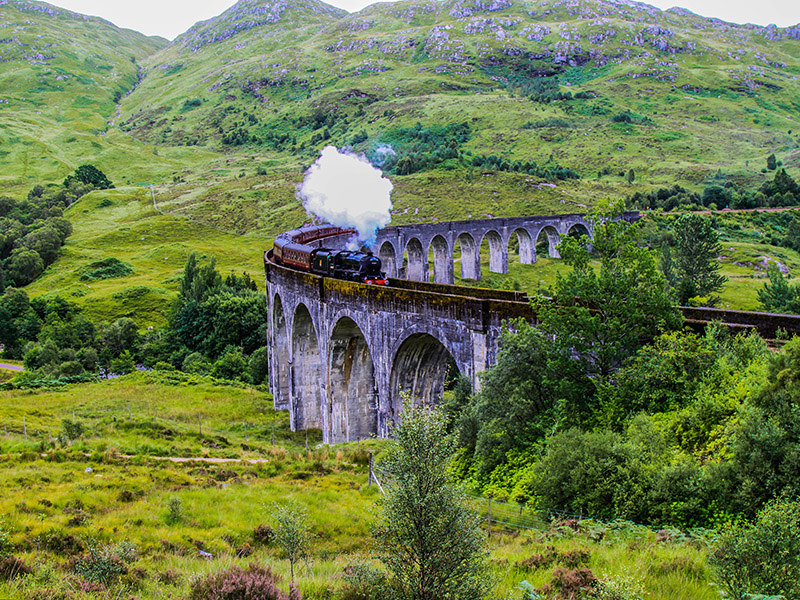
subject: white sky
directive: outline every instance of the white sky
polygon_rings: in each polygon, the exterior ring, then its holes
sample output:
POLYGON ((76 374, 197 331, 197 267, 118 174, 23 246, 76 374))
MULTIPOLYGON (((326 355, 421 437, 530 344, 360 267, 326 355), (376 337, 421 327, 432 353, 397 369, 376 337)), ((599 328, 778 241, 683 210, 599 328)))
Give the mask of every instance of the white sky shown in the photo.
MULTIPOLYGON (((216 16, 234 4, 235 0, 53 0, 49 3, 80 13, 102 17, 121 27, 133 29, 148 35, 159 35, 168 39, 173 39, 191 27, 194 23, 216 16)), ((772 23, 783 27, 800 23, 800 1, 796 0, 650 0, 648 3, 663 9, 678 5, 704 16, 720 18, 735 23, 754 23, 764 25, 772 23)), ((375 0, 328 0, 329 3, 354 13, 375 0)))

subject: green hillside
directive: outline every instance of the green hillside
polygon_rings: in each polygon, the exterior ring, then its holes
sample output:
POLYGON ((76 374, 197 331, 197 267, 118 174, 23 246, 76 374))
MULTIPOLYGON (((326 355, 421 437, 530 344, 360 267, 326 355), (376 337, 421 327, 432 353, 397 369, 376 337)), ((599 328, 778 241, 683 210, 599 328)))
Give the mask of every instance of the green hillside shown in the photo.
POLYGON ((122 165, 145 164, 153 148, 145 148, 108 131, 117 114, 116 103, 136 86, 140 72, 139 61, 166 45, 166 39, 148 37, 133 31, 121 29, 102 19, 81 15, 43 3, 26 0, 14 0, 0 4, 0 182, 4 194, 23 195, 36 183, 61 180, 79 164, 88 160, 103 162, 116 179, 144 173, 134 167, 123 172, 122 165))
MULTIPOLYGON (((378 3, 350 16, 317 2, 275 3, 265 19, 258 4, 243 1, 218 18, 200 24, 145 61, 144 81, 122 104, 121 129, 144 142, 243 152, 270 165, 265 171, 292 173, 281 189, 289 202, 298 173, 329 142, 364 152, 394 176, 398 205, 411 209, 417 220, 468 216, 460 199, 481 196, 474 172, 516 171, 519 175, 490 181, 500 198, 494 214, 515 214, 530 209, 524 204, 553 194, 536 184, 551 179, 577 203, 591 204, 596 198, 678 183, 696 189, 720 171, 746 186, 762 183, 766 156, 773 152, 795 175, 800 164, 800 138, 792 123, 799 117, 800 29, 734 25, 676 9, 664 12, 641 3, 468 1, 378 3), (532 179, 525 164, 534 162, 540 169, 560 166, 574 170, 581 179, 565 188, 559 180, 537 171, 532 179), (434 198, 419 195, 410 173, 426 173, 439 188, 434 198), (380 161, 379 149, 391 146, 395 159, 380 161), (447 126, 466 126, 457 137, 447 126), (493 154, 496 164, 481 160, 493 154), (411 131, 419 122, 422 134, 411 131)), ((538 209, 556 211, 563 207, 547 201, 538 209)))
MULTIPOLYGON (((223 270, 244 268, 260 280, 260 254, 270 236, 307 219, 294 193, 305 169, 328 143, 365 153, 393 179, 394 223, 584 211, 600 199, 680 184, 693 193, 724 182, 752 191, 775 174, 764 169, 770 153, 794 178, 800 177, 800 132, 793 129, 800 114, 800 29, 734 25, 681 10, 662 11, 646 4, 587 1, 402 2, 374 5, 352 15, 316 0, 268 3, 243 0, 221 15, 197 25, 170 43, 31 0, 0 4, 0 179, 4 194, 22 200, 34 185, 59 182, 79 164, 97 164, 121 190, 91 194, 66 211, 76 230, 58 259, 30 289, 31 294, 61 293, 81 303, 98 320, 136 314, 143 324, 161 324, 185 255, 194 248, 224 258, 223 270), (79 281, 82 268, 111 256, 132 264, 135 274, 89 287, 79 281)), ((723 259, 732 278, 723 299, 730 307, 756 308, 755 292, 764 273, 723 259)), ((512 266, 511 277, 486 280, 492 285, 541 288, 554 278, 548 266, 512 266)), ((784 256, 758 239, 731 239, 732 256, 768 257, 794 268, 794 253, 784 256)))

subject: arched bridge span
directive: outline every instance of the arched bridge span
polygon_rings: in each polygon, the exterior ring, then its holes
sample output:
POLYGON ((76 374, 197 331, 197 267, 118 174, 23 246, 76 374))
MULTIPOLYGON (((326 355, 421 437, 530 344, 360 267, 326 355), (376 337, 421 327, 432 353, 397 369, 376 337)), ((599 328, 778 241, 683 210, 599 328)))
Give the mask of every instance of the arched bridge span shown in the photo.
MULTIPOLYGON (((409 279, 390 278, 390 287, 360 284, 288 268, 273 261, 271 251, 264 254, 269 315, 270 386, 276 409, 290 410, 292 429, 321 428, 325 444, 352 441, 372 436, 385 437, 400 414, 406 393, 413 399, 434 402, 440 400, 447 373, 457 370, 478 388, 477 374, 494 364, 503 321, 517 317, 536 319, 525 293, 426 282, 430 255, 435 259, 434 272, 447 274, 448 281, 452 281, 454 239, 462 246, 462 268, 480 276, 479 257, 471 267, 463 263, 471 244, 478 249, 484 239, 502 260, 492 264, 507 269, 508 241, 517 235, 520 260, 534 257, 536 240, 546 238, 551 250, 563 234, 592 232, 579 214, 556 217, 530 217, 394 227, 379 231, 377 244, 389 273, 409 274, 409 279)), ((781 330, 800 335, 800 316, 683 307, 687 325, 699 329, 717 319, 736 331, 754 329, 770 340, 781 330)), ((331 238, 324 243, 344 244, 348 240, 331 238)), ((634 220, 637 214, 627 212, 624 218, 634 220)))

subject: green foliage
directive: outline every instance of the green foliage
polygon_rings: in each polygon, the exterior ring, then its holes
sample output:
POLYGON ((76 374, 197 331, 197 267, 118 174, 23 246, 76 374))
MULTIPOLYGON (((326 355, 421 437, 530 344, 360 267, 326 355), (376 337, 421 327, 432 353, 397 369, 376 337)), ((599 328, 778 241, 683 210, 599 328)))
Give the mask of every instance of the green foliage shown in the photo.
POLYGON ((768 156, 766 160, 767 169, 773 171, 777 168, 776 159, 776 157, 774 153, 768 156))
MULTIPOLYGON (((710 296, 721 289, 727 278, 719 273, 721 265, 718 259, 722 251, 718 233, 714 229, 710 220, 694 213, 680 216, 675 224, 676 251, 675 256, 675 270, 678 298, 681 304, 686 305, 690 298, 698 296, 710 296)), ((719 298, 711 296, 710 306, 716 304, 719 298)))
POLYGON ((84 269, 80 276, 81 281, 92 281, 127 276, 133 273, 133 266, 114 257, 110 257, 105 259, 91 263, 84 269))
POLYGON ((373 530, 376 554, 388 570, 389 576, 386 583, 392 598, 421 600, 478 599, 485 597, 490 588, 485 560, 484 535, 480 530, 478 517, 466 507, 463 491, 453 482, 448 472, 454 449, 453 438, 447 434, 446 418, 437 411, 407 406, 382 463, 386 473, 384 487, 386 495, 379 503, 380 513, 373 530))
POLYGON ((751 594, 781 595, 790 598, 800 597, 800 502, 778 499, 769 503, 760 511, 752 524, 729 527, 722 534, 709 559, 722 588, 735 600, 749 598, 751 594))
POLYGON ((471 452, 479 474, 483 478, 506 461, 506 455, 514 449, 527 447, 542 439, 556 421, 557 397, 553 382, 557 379, 548 366, 551 341, 536 328, 525 322, 515 322, 512 330, 503 330, 496 364, 482 375, 482 388, 460 418, 460 444, 471 452))
POLYGON ((286 555, 290 563, 291 583, 294 584, 295 565, 300 561, 307 561, 312 541, 314 537, 309 524, 307 510, 292 503, 274 506, 272 513, 275 523, 273 539, 286 555))
POLYGON ((247 359, 243 356, 240 348, 233 347, 229 346, 218 360, 213 365, 211 372, 212 376, 223 379, 234 380, 246 380, 248 375, 249 367, 247 359))
POLYGON ((0 559, 8 558, 11 554, 12 549, 12 545, 10 540, 9 535, 2 523, 0 523, 0 559))
POLYGON ((619 427, 632 416, 640 412, 655 413, 680 409, 691 401, 700 385, 703 377, 714 364, 717 357, 707 340, 692 333, 678 331, 664 333, 639 351, 625 367, 616 374, 617 385, 604 388, 602 395, 604 418, 609 419, 607 424, 619 427))
POLYGON ((174 496, 167 501, 167 513, 166 520, 167 524, 172 525, 179 523, 183 520, 183 510, 181 498, 174 496))
POLYGON ((85 428, 82 422, 69 419, 62 419, 62 435, 69 441, 77 440, 84 434, 85 428))
POLYGON ((117 544, 99 544, 95 542, 89 545, 87 553, 77 557, 73 568, 76 573, 88 581, 104 585, 108 585, 119 581, 121 577, 128 572, 128 565, 137 561, 137 551, 135 545, 124 542, 117 544))
POLYGON ((114 186, 103 172, 93 165, 89 164, 85 164, 78 167, 73 174, 67 177, 63 184, 65 188, 69 187, 74 180, 89 186, 93 189, 97 189, 101 190, 114 188, 114 186))
POLYGON ((644 345, 662 332, 678 328, 681 323, 681 316, 671 302, 662 275, 657 271, 655 252, 637 245, 636 226, 619 218, 622 211, 621 203, 606 204, 589 214, 594 229, 593 250, 595 259, 600 261, 599 273, 590 263, 588 240, 566 236, 559 246, 559 252, 572 270, 565 276, 559 275, 553 288, 553 301, 538 299, 536 306, 543 332, 554 337, 553 372, 561 374, 560 393, 565 402, 562 413, 569 423, 582 423, 591 417, 595 408, 593 389, 601 385, 644 345))
POLYGON ((777 265, 771 264, 767 268, 767 273, 769 280, 758 292, 758 300, 766 311, 776 313, 800 314, 800 284, 790 284, 777 265))
MULTIPOLYGON (((256 291, 254 282, 246 274, 241 277, 232 275, 223 280, 215 267, 215 259, 200 267, 193 252, 186 261, 184 275, 179 284, 179 299, 170 320, 170 327, 178 342, 192 351, 198 351, 212 358, 220 357, 228 346, 239 347, 246 355, 264 345, 267 316, 266 301, 264 295, 256 291)), ((247 372, 244 367, 240 372, 247 372)))
POLYGON ((269 354, 267 346, 264 346, 256 349, 250 356, 249 361, 249 373, 250 381, 255 385, 259 385, 263 384, 267 381, 269 364, 269 354))
POLYGON ((532 486, 542 508, 568 510, 576 514, 580 512, 602 518, 613 519, 618 515, 620 509, 631 500, 631 494, 638 490, 641 473, 636 469, 636 457, 633 447, 627 444, 622 436, 609 431, 593 432, 581 432, 575 428, 555 436, 548 441, 548 453, 534 467, 532 486))

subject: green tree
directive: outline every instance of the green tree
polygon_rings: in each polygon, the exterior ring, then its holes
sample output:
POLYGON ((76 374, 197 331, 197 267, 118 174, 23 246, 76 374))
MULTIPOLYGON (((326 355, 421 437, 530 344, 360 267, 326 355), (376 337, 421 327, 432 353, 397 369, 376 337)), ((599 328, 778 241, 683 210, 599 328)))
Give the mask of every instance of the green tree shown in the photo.
POLYGON ((765 282, 764 286, 756 292, 758 300, 767 311, 781 313, 800 314, 800 285, 796 284, 790 284, 787 279, 776 265, 770 264, 767 270, 769 281, 765 282))
POLYGON ((469 408, 461 418, 460 427, 460 443, 472 450, 480 474, 485 477, 498 466, 506 461, 506 455, 512 450, 530 445, 543 438, 556 420, 557 397, 555 387, 552 383, 557 378, 548 369, 551 340, 544 336, 540 330, 525 322, 513 323, 513 331, 504 330, 501 339, 496 364, 482 375, 482 387, 469 408))
POLYGON ((722 288, 727 278, 719 273, 721 266, 718 258, 721 253, 721 246, 718 235, 710 220, 696 214, 685 214, 678 218, 675 225, 676 252, 675 256, 678 300, 684 306, 692 297, 710 297, 709 304, 714 305, 719 299, 711 296, 722 288))
POLYGON ((36 251, 25 248, 17 248, 12 253, 6 263, 6 267, 9 278, 19 287, 25 286, 32 282, 44 271, 45 265, 40 255, 36 251))
POLYGON ((246 380, 248 373, 248 363, 245 357, 243 356, 240 348, 229 346, 218 360, 214 363, 211 373, 213 377, 230 380, 246 380))
POLYGON ((95 189, 110 189, 115 187, 104 173, 92 164, 86 164, 78 167, 73 174, 67 177, 64 182, 64 187, 69 187, 72 181, 77 181, 87 185, 91 186, 95 189))
POLYGON ((261 385, 266 381, 268 376, 269 362, 268 348, 266 346, 262 346, 254 351, 249 358, 249 371, 251 382, 255 385, 261 385))
POLYGON ((620 427, 633 415, 639 412, 657 413, 678 409, 690 402, 704 375, 714 364, 716 356, 706 340, 693 333, 676 331, 663 334, 652 343, 642 348, 632 360, 615 375, 616 386, 607 386, 603 391, 603 407, 606 424, 620 427))
POLYGON ((774 171, 777 167, 777 162, 775 154, 773 153, 768 156, 766 160, 767 169, 771 171, 774 171))
POLYGON ((274 517, 276 525, 274 532, 274 541, 286 554, 290 564, 291 584, 295 585, 294 568, 297 563, 308 559, 310 547, 313 536, 308 523, 308 515, 305 509, 294 504, 290 503, 283 505, 274 505, 274 517))
POLYGON ((709 559, 711 565, 722 588, 735 600, 740 600, 760 594, 790 598, 800 598, 800 502, 781 499, 768 503, 759 513, 754 523, 729 527, 724 531, 709 559))
POLYGON ((447 420, 440 412, 422 408, 406 408, 401 422, 394 431, 395 439, 391 442, 382 466, 385 471, 384 484, 385 496, 379 503, 380 512, 373 533, 377 555, 388 570, 387 586, 391 589, 386 596, 400 600, 476 600, 484 598, 490 589, 484 545, 485 535, 481 532, 479 518, 466 507, 463 490, 454 483, 448 470, 454 451, 454 438, 447 433, 447 420))
POLYGON ((578 424, 590 418, 595 408, 595 388, 599 387, 635 353, 662 332, 679 328, 683 322, 680 313, 673 305, 653 251, 637 244, 637 225, 621 219, 623 204, 603 202, 587 218, 592 222, 594 233, 592 244, 594 255, 590 254, 588 238, 565 237, 559 246, 559 253, 572 270, 565 275, 557 275, 552 301, 540 298, 535 304, 543 332, 553 337, 553 362, 550 372, 558 374, 559 396, 564 399, 562 415, 567 422, 578 424), (599 270, 590 262, 593 256, 599 263, 599 270))

